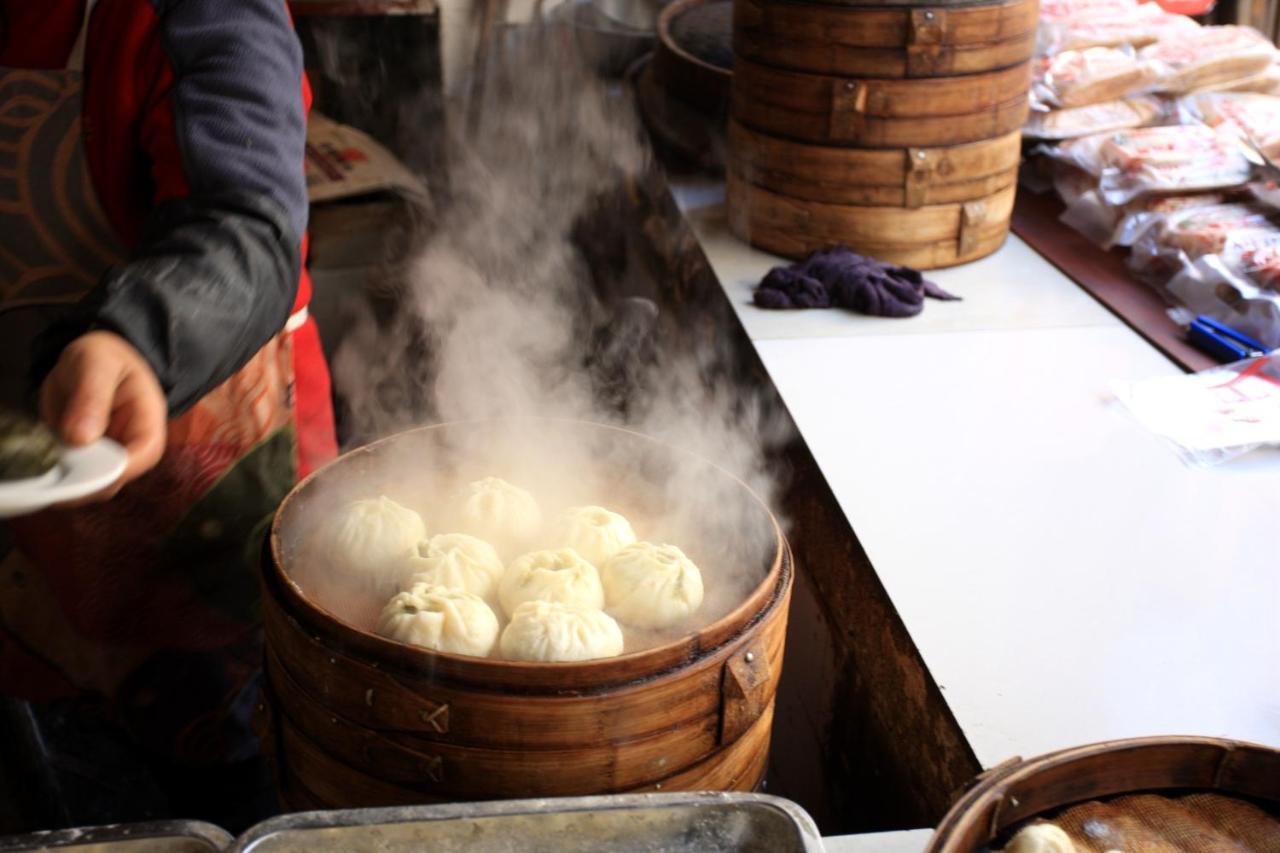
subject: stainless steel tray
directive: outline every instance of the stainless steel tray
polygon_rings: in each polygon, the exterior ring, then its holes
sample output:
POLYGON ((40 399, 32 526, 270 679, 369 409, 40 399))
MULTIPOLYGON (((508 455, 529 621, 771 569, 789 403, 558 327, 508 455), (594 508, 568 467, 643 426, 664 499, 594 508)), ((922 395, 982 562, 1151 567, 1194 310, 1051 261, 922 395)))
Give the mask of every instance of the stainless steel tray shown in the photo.
POLYGON ((234 840, 230 834, 211 824, 193 821, 160 821, 152 822, 44 832, 0 838, 0 853, 17 853, 23 851, 68 850, 77 853, 221 853, 230 847, 234 840))
POLYGON ((433 853, 669 853, 822 853, 819 833, 807 813, 790 801, 768 795, 708 793, 704 794, 654 794, 545 799, 301 813, 273 818, 250 829, 231 849, 235 853, 364 853, 405 853, 429 850, 433 853))

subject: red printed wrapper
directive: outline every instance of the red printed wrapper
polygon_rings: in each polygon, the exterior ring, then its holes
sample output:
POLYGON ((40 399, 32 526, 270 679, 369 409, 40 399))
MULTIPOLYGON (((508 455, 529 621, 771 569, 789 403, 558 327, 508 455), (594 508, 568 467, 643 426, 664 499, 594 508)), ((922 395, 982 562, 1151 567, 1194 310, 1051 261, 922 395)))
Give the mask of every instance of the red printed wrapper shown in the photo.
POLYGON ((1138 61, 1132 51, 1100 47, 1081 50, 1066 51, 1039 60, 1032 88, 1035 103, 1046 107, 1071 108, 1117 100, 1150 88, 1158 76, 1155 65, 1138 61))
POLYGON ((1225 204, 1226 196, 1222 193, 1143 197, 1119 206, 1107 204, 1100 196, 1095 187, 1093 191, 1080 193, 1070 202, 1061 217, 1061 221, 1083 234, 1105 250, 1115 246, 1131 246, 1152 228, 1158 227, 1170 216, 1189 210, 1225 204))
POLYGON ((1041 54, 1053 54, 1066 50, 1075 50, 1096 47, 1144 47, 1165 39, 1192 36, 1202 28, 1190 17, 1167 13, 1154 3, 1145 3, 1134 6, 1102 7, 1092 11, 1084 10, 1056 19, 1047 19, 1042 15, 1042 23, 1039 35, 1039 50, 1041 54))
POLYGON ((1178 127, 1163 126, 1120 131, 1108 135, 1098 148, 1098 159, 1102 166, 1100 173, 1100 193, 1108 203, 1122 204, 1142 195, 1157 193, 1170 194, 1230 188, 1244 185, 1250 178, 1254 169, 1237 140, 1203 125, 1178 127))
POLYGON ((1280 291, 1280 229, 1268 223, 1267 227, 1233 233, 1226 237, 1220 254, 1227 266, 1246 276, 1261 288, 1273 291, 1280 291))
POLYGON ((1164 246, 1181 251, 1193 259, 1205 255, 1223 253, 1231 237, 1248 232, 1276 231, 1271 219, 1272 213, 1260 205, 1236 203, 1191 209, 1166 217, 1157 238, 1158 242, 1164 246))
POLYGON ((1164 119, 1164 108, 1159 99, 1151 96, 1140 96, 1079 107, 1031 113, 1023 130, 1025 136, 1029 138, 1051 140, 1074 139, 1111 131, 1143 127, 1164 119))
POLYGON ((1230 25, 1201 28, 1197 31, 1161 40, 1139 51, 1140 58, 1167 67, 1168 73, 1162 75, 1161 89, 1168 92, 1185 92, 1258 74, 1267 70, 1277 60, 1277 51, 1268 39, 1256 30, 1248 27, 1230 25))
POLYGON ((1273 158, 1280 155, 1280 97, 1262 94, 1221 92, 1195 94, 1182 98, 1178 106, 1179 114, 1186 120, 1199 121, 1218 130, 1233 133, 1255 145, 1266 155, 1273 158))

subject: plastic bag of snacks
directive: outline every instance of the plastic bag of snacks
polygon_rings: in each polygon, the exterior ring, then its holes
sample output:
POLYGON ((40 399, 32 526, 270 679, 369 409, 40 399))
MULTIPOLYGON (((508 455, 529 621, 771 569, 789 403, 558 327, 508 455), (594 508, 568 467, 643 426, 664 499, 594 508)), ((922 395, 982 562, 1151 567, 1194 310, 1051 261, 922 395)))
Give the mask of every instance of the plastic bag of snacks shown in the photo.
POLYGON ((1256 146, 1268 157, 1280 157, 1280 97, 1253 93, 1205 92, 1185 96, 1178 101, 1177 111, 1184 124, 1200 122, 1218 130, 1235 134, 1256 146))
POLYGON ((1043 108, 1071 108, 1117 100, 1149 88, 1157 81, 1156 65, 1138 60, 1132 50, 1099 47, 1080 50, 1065 51, 1051 57, 1043 57, 1038 62, 1032 89, 1034 105, 1043 108))
POLYGON ((1094 47, 1146 46, 1163 39, 1190 36, 1199 31, 1200 26, 1191 18, 1166 12, 1155 3, 1129 4, 1065 4, 1073 8, 1046 17, 1042 8, 1042 25, 1039 32, 1039 51, 1043 54, 1094 47))
POLYGON ((1280 94, 1280 65, 1273 64, 1262 72, 1233 80, 1212 84, 1196 88, 1195 92, 1251 92, 1263 94, 1280 94))
POLYGON ((1184 307, 1194 315, 1205 314, 1252 337, 1271 349, 1280 348, 1280 294, 1272 288, 1263 286, 1235 268, 1221 255, 1209 255, 1193 260, 1187 259, 1183 266, 1160 288, 1168 299, 1184 307))
POLYGON ((1100 195, 1109 203, 1122 204, 1142 195, 1154 193, 1183 193, 1239 187, 1247 183, 1253 173, 1253 166, 1236 140, 1202 125, 1176 127, 1164 126, 1119 131, 1106 135, 1099 147, 1097 155, 1100 195))
POLYGON ((1097 186, 1097 177, 1089 172, 1071 164, 1060 161, 1054 161, 1052 172, 1052 185, 1058 196, 1068 208, 1088 194, 1096 194, 1097 186))
POLYGON ((1269 348, 1280 348, 1280 229, 1268 221, 1264 226, 1229 231, 1216 241, 1216 251, 1196 256, 1183 254, 1180 265, 1164 287, 1167 296, 1198 314, 1207 314, 1259 340, 1269 348))
POLYGON ((1048 140, 1073 139, 1111 131, 1143 127, 1164 119, 1164 107, 1159 99, 1151 96, 1140 96, 1131 98, 1047 112, 1032 112, 1023 128, 1024 135, 1029 138, 1048 140))
POLYGON ((1252 234, 1251 242, 1261 241, 1267 233, 1280 239, 1280 231, 1273 223, 1274 212, 1262 205, 1245 203, 1229 203, 1189 209, 1163 216, 1155 227, 1150 228, 1134 242, 1129 261, 1130 269, 1140 278, 1151 283, 1164 283, 1191 261, 1210 255, 1222 256, 1227 250, 1229 238, 1248 233, 1252 234))
POLYGON ((1062 222, 1081 233, 1104 249, 1120 246, 1132 246, 1150 229, 1156 227, 1169 216, 1192 209, 1220 205, 1227 201, 1224 193, 1141 197, 1123 205, 1110 205, 1103 200, 1097 190, 1080 193, 1068 206, 1060 218, 1062 222))
POLYGON ((1229 25, 1200 28, 1196 31, 1171 37, 1162 37, 1160 41, 1142 49, 1138 54, 1141 59, 1165 66, 1169 70, 1161 77, 1161 89, 1170 92, 1184 92, 1265 72, 1277 59, 1277 50, 1265 36, 1250 27, 1229 25))

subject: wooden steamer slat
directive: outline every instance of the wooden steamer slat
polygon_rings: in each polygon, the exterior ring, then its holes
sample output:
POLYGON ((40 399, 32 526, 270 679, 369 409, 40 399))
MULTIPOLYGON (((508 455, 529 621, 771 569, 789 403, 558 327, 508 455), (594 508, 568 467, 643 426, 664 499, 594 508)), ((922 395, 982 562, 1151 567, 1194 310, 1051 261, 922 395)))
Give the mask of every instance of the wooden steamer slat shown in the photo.
POLYGON ((961 144, 1001 136, 1020 129, 1027 115, 1027 92, 1030 81, 1030 62, 989 73, 921 80, 850 78, 794 72, 765 66, 739 58, 735 65, 731 115, 742 124, 771 135, 814 143, 874 147, 908 147, 961 144))
MULTIPOLYGON (((428 804, 458 800, 456 796, 440 796, 414 786, 394 784, 368 774, 364 768, 336 758, 296 727, 285 717, 277 724, 283 757, 281 786, 290 804, 300 804, 298 808, 353 808, 395 805, 428 804)), ((720 790, 751 791, 758 787, 766 769, 774 707, 772 701, 742 737, 720 752, 696 764, 646 784, 627 789, 613 790, 591 789, 590 794, 720 790)), ((515 797, 543 796, 535 784, 515 797)))
POLYGON ((731 168, 744 181, 785 196, 834 204, 889 206, 915 208, 927 205, 961 202, 988 196, 1015 183, 1021 155, 1020 133, 1016 131, 994 139, 954 146, 899 149, 867 149, 809 145, 760 134, 731 120, 728 139, 734 155, 731 168))
POLYGON ((920 268, 951 266, 980 258, 996 250, 1006 238, 1016 187, 1012 185, 985 198, 967 202, 908 208, 836 205, 791 198, 746 183, 732 174, 727 177, 729 224, 735 235, 755 246, 783 256, 801 258, 814 250, 841 243, 859 252, 889 262, 920 268))
POLYGON ((869 77, 931 77, 988 72, 1028 61, 1034 54, 1038 16, 1038 0, 1012 0, 968 6, 858 7, 779 0, 734 0, 734 49, 739 56, 761 64, 812 73, 869 77))

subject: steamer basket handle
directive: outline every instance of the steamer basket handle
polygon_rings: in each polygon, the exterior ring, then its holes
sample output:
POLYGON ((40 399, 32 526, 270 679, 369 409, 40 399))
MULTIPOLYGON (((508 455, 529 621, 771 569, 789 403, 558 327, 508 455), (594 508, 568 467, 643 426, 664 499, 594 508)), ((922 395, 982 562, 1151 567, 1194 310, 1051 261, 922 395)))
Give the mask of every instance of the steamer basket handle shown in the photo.
POLYGON ((1023 763, 1022 757, 1015 755, 994 766, 982 771, 957 790, 951 799, 952 805, 979 785, 992 779, 1003 776, 1023 763))
POLYGON ((738 650, 725 662, 722 672, 720 745, 726 745, 735 741, 758 719, 770 702, 771 670, 767 654, 759 643, 751 643, 738 650))

